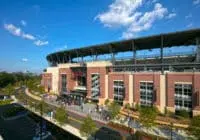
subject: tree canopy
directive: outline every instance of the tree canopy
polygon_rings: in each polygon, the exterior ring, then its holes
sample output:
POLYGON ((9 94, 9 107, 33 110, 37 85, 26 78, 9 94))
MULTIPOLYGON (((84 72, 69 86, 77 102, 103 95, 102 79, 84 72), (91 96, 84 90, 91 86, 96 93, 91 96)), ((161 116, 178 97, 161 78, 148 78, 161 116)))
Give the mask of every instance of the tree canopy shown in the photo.
POLYGON ((200 116, 194 116, 191 120, 190 124, 188 129, 190 133, 198 139, 200 139, 200 116))
POLYGON ((8 84, 4 89, 3 87, 3 92, 8 95, 12 95, 15 91, 14 87, 10 84, 8 84))
POLYGON ((93 134, 96 130, 95 127, 96 129, 96 124, 95 123, 89 115, 84 119, 84 120, 81 126, 80 131, 81 135, 84 136, 88 137, 93 134))
POLYGON ((15 73, 0 72, 0 88, 3 88, 10 84, 12 85, 18 82, 24 82, 31 79, 40 79, 40 76, 35 74, 30 73, 14 72, 15 73))
POLYGON ((110 113, 112 118, 114 118, 119 114, 121 107, 118 103, 114 102, 111 102, 109 106, 108 105, 108 110, 110 113))
POLYGON ((148 128, 149 128, 155 125, 155 121, 157 114, 157 108, 155 107, 140 107, 139 112, 139 120, 141 124, 142 122, 143 126, 144 126, 148 128))
POLYGON ((66 123, 67 121, 67 113, 64 107, 60 107, 56 109, 55 119, 59 122, 60 125, 62 125, 66 123))

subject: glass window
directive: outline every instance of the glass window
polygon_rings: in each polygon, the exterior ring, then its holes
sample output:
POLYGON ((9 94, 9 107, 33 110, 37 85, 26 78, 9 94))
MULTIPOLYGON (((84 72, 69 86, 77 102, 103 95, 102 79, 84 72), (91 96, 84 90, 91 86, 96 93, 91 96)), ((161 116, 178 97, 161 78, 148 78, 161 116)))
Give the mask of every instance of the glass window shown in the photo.
POLYGON ((62 74, 61 77, 62 81, 62 85, 61 90, 63 92, 67 92, 67 75, 66 74, 62 74))
POLYGON ((153 83, 151 82, 140 82, 140 104, 143 106, 152 106, 153 104, 153 83))
POLYGON ((114 81, 114 86, 113 84, 114 92, 114 100, 120 104, 121 105, 123 105, 124 95, 125 97, 125 91, 124 82, 122 81, 114 81))
POLYGON ((97 72, 97 74, 92 74, 91 77, 91 93, 92 99, 98 100, 98 99, 100 95, 100 76, 97 72))
POLYGON ((192 108, 192 84, 175 84, 175 106, 176 110, 191 110, 192 108))

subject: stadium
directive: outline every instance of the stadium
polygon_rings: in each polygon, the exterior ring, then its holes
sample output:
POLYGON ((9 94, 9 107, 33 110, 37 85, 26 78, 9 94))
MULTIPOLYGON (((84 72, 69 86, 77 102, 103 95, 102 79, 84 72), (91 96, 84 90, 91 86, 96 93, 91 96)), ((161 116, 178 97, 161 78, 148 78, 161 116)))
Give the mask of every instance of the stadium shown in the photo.
POLYGON ((146 106, 156 106, 162 114, 167 110, 174 112, 185 110, 194 115, 200 115, 200 29, 191 29, 191 30, 168 33, 120 41, 107 43, 96 45, 57 52, 49 54, 46 58, 50 66, 42 73, 42 84, 47 92, 51 92, 55 94, 67 96, 76 103, 81 104, 86 99, 95 102, 102 106, 108 98, 110 101, 114 101, 123 106, 127 104, 133 107, 137 105, 146 106), (158 52, 150 55, 138 55, 143 51, 158 52), (196 48, 192 51, 184 52, 182 47, 188 48, 191 47, 196 48), (179 50, 179 54, 172 51, 167 53, 166 49, 171 49, 175 48, 179 50))

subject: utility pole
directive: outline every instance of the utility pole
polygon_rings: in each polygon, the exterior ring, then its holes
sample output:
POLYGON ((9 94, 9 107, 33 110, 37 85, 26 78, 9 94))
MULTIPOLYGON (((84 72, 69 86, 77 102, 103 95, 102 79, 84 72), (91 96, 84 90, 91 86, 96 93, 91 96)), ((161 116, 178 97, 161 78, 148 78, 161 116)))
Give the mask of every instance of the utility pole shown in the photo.
POLYGON ((171 140, 173 140, 173 123, 172 122, 170 123, 171 127, 171 140))
POLYGON ((41 119, 40 124, 40 140, 42 140, 42 133, 43 129, 42 131, 43 127, 43 117, 42 119, 43 113, 43 106, 41 101, 40 110, 41 119))

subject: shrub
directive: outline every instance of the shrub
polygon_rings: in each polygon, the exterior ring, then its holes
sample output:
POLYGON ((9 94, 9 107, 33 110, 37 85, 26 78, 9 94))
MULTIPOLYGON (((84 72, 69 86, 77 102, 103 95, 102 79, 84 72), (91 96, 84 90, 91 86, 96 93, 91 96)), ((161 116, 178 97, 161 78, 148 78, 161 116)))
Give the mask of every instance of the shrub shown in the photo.
POLYGON ((144 106, 146 107, 141 107, 139 111, 140 115, 139 113, 139 121, 147 128, 148 128, 155 125, 155 121, 158 111, 157 113, 157 108, 153 106, 154 107, 148 107, 144 106))
POLYGON ((139 111, 140 107, 138 103, 138 101, 135 106, 136 111, 139 111))
POLYGON ((116 117, 119 113, 121 108, 121 106, 115 102, 113 102, 108 106, 108 110, 111 115, 112 119, 116 117))
POLYGON ((180 111, 176 111, 176 115, 180 116, 184 118, 189 118, 190 117, 190 113, 188 111, 184 110, 178 110, 180 111))
POLYGON ((105 105, 108 105, 109 103, 109 99, 106 99, 105 101, 105 105))
POLYGON ((200 139, 200 134, 199 136, 200 132, 200 116, 194 116, 191 120, 188 130, 190 133, 190 134, 194 135, 197 139, 200 139))
POLYGON ((2 105, 6 105, 11 103, 12 101, 12 99, 9 99, 5 100, 0 100, 0 107, 2 105))
POLYGON ((84 119, 84 120, 81 126, 80 131, 81 135, 84 136, 88 137, 93 134, 96 130, 96 124, 95 123, 89 115, 84 119))
POLYGON ((128 109, 130 109, 130 104, 128 102, 126 105, 125 103, 125 108, 128 109))
POLYGON ((15 116, 20 113, 25 111, 26 110, 22 107, 15 107, 13 108, 12 108, 3 112, 3 116, 6 117, 10 117, 15 116))

